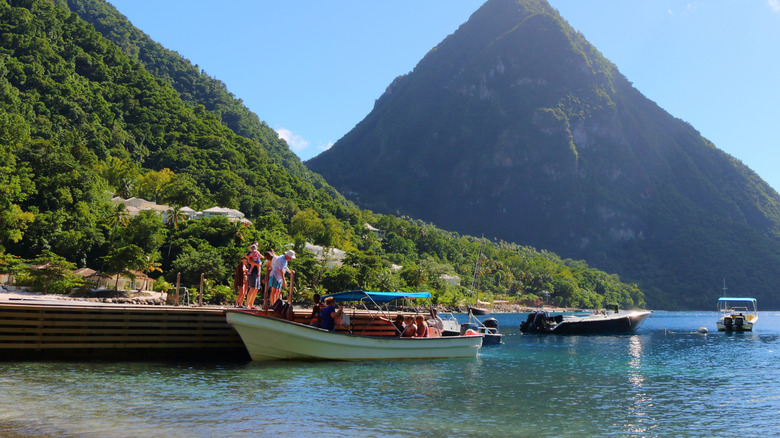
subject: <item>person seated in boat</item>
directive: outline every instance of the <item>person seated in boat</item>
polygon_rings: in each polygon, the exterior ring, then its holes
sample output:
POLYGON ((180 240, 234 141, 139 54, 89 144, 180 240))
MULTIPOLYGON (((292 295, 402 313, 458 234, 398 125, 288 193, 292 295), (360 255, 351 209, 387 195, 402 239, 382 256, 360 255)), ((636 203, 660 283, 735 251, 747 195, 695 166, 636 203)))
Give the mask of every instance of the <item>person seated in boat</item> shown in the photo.
POLYGON ((428 321, 428 325, 432 327, 436 327, 439 331, 443 331, 444 327, 444 324, 442 318, 438 316, 438 313, 436 309, 432 308, 431 307, 430 313, 430 317, 428 321))
POLYGON ((395 319, 393 322, 393 324, 396 330, 396 334, 394 335, 399 338, 404 331, 404 316, 400 314, 397 314, 395 319))
POLYGON ((411 316, 405 316, 405 326, 404 330, 401 335, 401 337, 415 337, 417 332, 417 327, 414 318, 411 316))
POLYGON ((343 308, 336 309, 335 301, 332 297, 328 297, 325 301, 325 308, 322 309, 321 314, 321 328, 331 331, 335 331, 336 322, 336 318, 343 313, 343 308))
POLYGON ((313 305, 312 312, 310 316, 310 325, 316 327, 321 327, 321 315, 322 311, 325 306, 320 301, 320 294, 315 293, 313 297, 313 305))
POLYGON ((416 332, 415 337, 428 337, 429 332, 427 324, 423 315, 418 314, 415 318, 416 328, 416 332))

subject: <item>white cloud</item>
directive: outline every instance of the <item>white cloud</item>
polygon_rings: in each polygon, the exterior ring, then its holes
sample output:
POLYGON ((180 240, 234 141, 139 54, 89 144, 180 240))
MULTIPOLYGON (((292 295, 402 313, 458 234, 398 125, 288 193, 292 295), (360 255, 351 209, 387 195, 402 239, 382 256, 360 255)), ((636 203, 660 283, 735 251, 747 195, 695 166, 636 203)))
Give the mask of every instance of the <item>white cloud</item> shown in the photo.
MULTIPOLYGON (((676 13, 682 16, 684 16, 695 13, 698 9, 702 7, 702 3, 688 3, 683 11, 676 13)), ((668 9, 667 12, 670 15, 677 15, 672 9, 668 9)), ((767 0, 771 2, 773 1, 776 2, 780 0, 767 0)))
POLYGON ((283 128, 276 129, 276 131, 280 138, 286 141, 291 150, 297 153, 309 147, 309 141, 305 140, 302 136, 298 135, 287 129, 283 128))
POLYGON ((768 0, 767 5, 775 12, 780 12, 780 0, 768 0))
POLYGON ((328 142, 327 144, 318 146, 318 149, 321 151, 325 151, 330 149, 334 144, 333 142, 328 142))

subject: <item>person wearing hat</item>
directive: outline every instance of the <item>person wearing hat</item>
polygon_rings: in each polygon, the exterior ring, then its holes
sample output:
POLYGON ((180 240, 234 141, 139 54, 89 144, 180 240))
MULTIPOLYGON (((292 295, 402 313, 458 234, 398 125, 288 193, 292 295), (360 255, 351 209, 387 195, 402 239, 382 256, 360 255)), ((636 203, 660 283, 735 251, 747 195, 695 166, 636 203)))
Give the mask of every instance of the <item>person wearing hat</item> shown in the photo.
POLYGON ((295 252, 292 250, 288 250, 282 255, 275 257, 272 263, 271 272, 271 276, 269 280, 269 285, 270 293, 269 300, 272 306, 281 298, 281 289, 286 286, 285 273, 290 273, 292 276, 295 272, 288 267, 288 261, 295 259, 295 252))

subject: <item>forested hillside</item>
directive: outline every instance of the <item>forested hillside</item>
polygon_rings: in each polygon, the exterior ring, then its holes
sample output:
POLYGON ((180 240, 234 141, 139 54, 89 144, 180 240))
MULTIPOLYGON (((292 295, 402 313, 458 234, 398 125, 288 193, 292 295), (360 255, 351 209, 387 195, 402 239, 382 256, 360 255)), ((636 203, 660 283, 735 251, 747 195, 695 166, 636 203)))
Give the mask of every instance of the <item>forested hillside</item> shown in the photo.
MULTIPOLYGON (((112 275, 134 269, 172 281, 180 271, 186 285, 195 283, 204 272, 213 301, 229 299, 232 269, 249 242, 257 240, 262 248, 272 247, 279 253, 291 245, 300 253, 294 264, 298 300, 304 300, 314 292, 360 288, 368 290, 431 290, 441 304, 462 304, 466 288, 447 284, 442 274, 459 274, 466 285, 476 264, 480 239, 443 231, 421 221, 374 214, 353 207, 319 178, 305 169, 279 138, 220 84, 174 53, 156 46, 105 3, 0 0, 0 272, 16 272, 22 282, 45 284, 48 290, 64 290, 80 282, 67 274, 51 277, 24 270, 22 259, 46 266, 91 267, 112 275), (249 227, 220 217, 183 221, 181 206, 202 210, 215 205, 239 209, 253 222, 249 227), (151 211, 132 216, 109 200, 114 196, 140 197, 170 206, 167 223, 151 211), (343 267, 332 269, 302 250, 305 241, 348 251, 343 267), (104 22, 100 26, 106 34, 135 35, 118 41, 121 49, 69 8, 104 22), (366 229, 367 222, 387 233, 381 239, 366 229)), ((480 268, 480 288, 485 296, 498 296, 536 304, 545 290, 556 304, 598 307, 606 299, 627 307, 644 305, 643 293, 635 286, 620 282, 619 278, 543 251, 502 242, 486 242, 480 268)))
POLYGON ((478 234, 548 249, 639 282, 651 307, 710 309, 725 277, 734 293, 758 297, 765 307, 780 308, 780 196, 740 161, 722 152, 687 123, 673 117, 644 96, 544 0, 489 0, 459 29, 430 51, 409 74, 397 78, 377 101, 371 113, 330 149, 305 164, 364 208, 413 216, 465 234, 478 234))

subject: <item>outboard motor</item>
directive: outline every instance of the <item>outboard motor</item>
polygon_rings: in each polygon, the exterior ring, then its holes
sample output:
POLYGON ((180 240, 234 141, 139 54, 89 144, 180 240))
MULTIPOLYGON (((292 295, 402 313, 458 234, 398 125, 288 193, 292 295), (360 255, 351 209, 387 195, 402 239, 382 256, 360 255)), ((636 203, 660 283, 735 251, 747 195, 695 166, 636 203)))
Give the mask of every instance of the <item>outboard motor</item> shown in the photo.
POLYGON ((727 330, 731 330, 733 325, 733 321, 731 317, 729 316, 725 317, 724 316, 723 321, 724 325, 727 330))
POLYGON ((534 311, 529 313, 526 320, 520 326, 520 331, 524 333, 538 333, 543 331, 545 325, 545 321, 548 316, 547 312, 543 311, 534 311))
POLYGON ((494 318, 491 317, 484 320, 482 324, 486 328, 488 332, 493 334, 498 333, 499 325, 498 321, 494 318))
POLYGON ((521 323, 519 328, 522 333, 525 333, 530 331, 532 326, 533 321, 535 317, 535 312, 531 312, 527 315, 527 319, 521 323))
POLYGON ((478 333, 479 331, 479 327, 474 323, 462 323, 460 326, 460 336, 464 336, 468 330, 473 330, 473 331, 478 333))
POLYGON ((734 320, 735 325, 737 330, 743 330, 744 321, 744 317, 742 315, 738 315, 734 320))
POLYGON ((548 313, 545 311, 538 311, 535 316, 533 324, 534 329, 539 332, 543 332, 545 326, 545 322, 548 317, 548 313))

